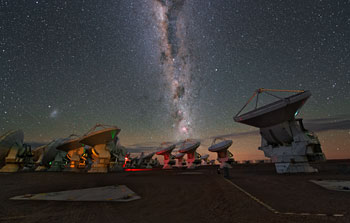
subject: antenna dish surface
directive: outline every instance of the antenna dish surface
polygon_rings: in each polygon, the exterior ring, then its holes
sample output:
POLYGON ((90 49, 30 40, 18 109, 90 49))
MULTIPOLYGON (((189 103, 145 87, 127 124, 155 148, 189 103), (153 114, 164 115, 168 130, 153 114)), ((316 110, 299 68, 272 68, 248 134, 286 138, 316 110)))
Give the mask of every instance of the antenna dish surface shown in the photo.
POLYGON ((143 159, 148 159, 152 158, 155 154, 155 152, 153 152, 143 157, 143 159))
MULTIPOLYGON (((0 136, 0 159, 4 158, 7 154, 9 150, 13 145, 17 143, 18 144, 21 146, 23 143, 24 138, 24 134, 22 130, 12 130, 14 131, 10 131, 0 136)), ((1 163, 1 159, 0 161, 1 163)))
POLYGON ((67 141, 69 139, 65 138, 60 138, 52 141, 44 147, 44 154, 42 160, 42 164, 47 165, 48 165, 50 161, 54 160, 56 155, 59 153, 59 150, 57 150, 57 147, 61 145, 67 141))
POLYGON ((155 153, 158 155, 163 155, 167 153, 169 153, 177 146, 174 144, 167 147, 163 148, 161 148, 155 153))
POLYGON ((232 145, 233 141, 231 140, 225 140, 221 142, 220 142, 209 147, 208 150, 211 152, 216 152, 227 149, 232 145))
POLYGON ((260 128, 263 128, 279 124, 286 121, 293 120, 296 113, 304 104, 311 95, 311 91, 306 91, 281 99, 277 101, 258 108, 244 114, 233 117, 236 122, 242 123, 260 128))
POLYGON ((116 135, 118 135, 121 130, 121 129, 114 127, 110 128, 107 128, 97 131, 90 133, 82 138, 79 142, 86 145, 93 146, 101 144, 105 144, 113 140, 116 135))
POLYGON ((207 159, 209 156, 209 154, 205 154, 201 156, 201 159, 207 159))
POLYGON ((181 153, 187 153, 191 152, 195 150, 200 146, 200 142, 196 142, 192 143, 190 142, 186 142, 179 151, 181 153))
POLYGON ((80 143, 80 138, 76 138, 78 139, 72 139, 65 142, 61 145, 56 148, 59 150, 61 150, 67 152, 71 150, 72 150, 82 147, 82 143, 80 143))
POLYGON ((181 158, 186 154, 184 153, 179 153, 175 155, 175 157, 176 159, 181 158))
POLYGON ((22 130, 12 130, 14 131, 10 131, 0 136, 0 146, 3 147, 11 147, 13 144, 18 143, 23 144, 24 136, 24 134, 22 130))

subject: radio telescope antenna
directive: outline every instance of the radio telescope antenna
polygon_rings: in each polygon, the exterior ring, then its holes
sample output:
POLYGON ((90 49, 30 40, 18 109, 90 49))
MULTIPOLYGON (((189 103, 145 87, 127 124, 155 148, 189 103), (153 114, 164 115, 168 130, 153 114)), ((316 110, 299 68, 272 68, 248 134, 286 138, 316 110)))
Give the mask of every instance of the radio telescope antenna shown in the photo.
POLYGON ((295 119, 299 111, 311 95, 311 91, 297 90, 286 90, 266 89, 262 88, 255 91, 253 95, 238 113, 234 117, 234 121, 259 128, 262 141, 259 150, 264 151, 265 156, 270 158, 274 162, 278 173, 309 172, 317 172, 317 170, 309 165, 309 162, 319 160, 325 160, 325 156, 322 152, 319 140, 314 133, 305 129, 301 119, 295 119), (256 95, 256 101, 261 93, 265 93, 277 98, 278 100, 258 108, 258 100, 254 109, 244 114, 240 114, 244 109, 253 99, 256 95), (286 97, 277 96, 269 92, 290 92, 296 94, 286 97))

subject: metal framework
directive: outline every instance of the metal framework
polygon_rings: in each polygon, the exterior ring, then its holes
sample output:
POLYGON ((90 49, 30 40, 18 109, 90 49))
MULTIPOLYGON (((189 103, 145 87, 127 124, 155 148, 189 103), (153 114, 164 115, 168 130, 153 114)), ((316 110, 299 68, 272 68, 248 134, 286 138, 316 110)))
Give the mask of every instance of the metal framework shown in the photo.
POLYGON ((261 93, 265 93, 271 96, 275 97, 279 99, 283 99, 283 98, 270 93, 268 92, 285 92, 302 93, 306 91, 304 90, 294 90, 276 89, 270 89, 261 88, 257 89, 245 104, 239 111, 235 116, 236 117, 238 117, 240 113, 244 110, 249 103, 256 97, 256 101, 254 110, 257 109, 258 105, 259 96, 261 93))

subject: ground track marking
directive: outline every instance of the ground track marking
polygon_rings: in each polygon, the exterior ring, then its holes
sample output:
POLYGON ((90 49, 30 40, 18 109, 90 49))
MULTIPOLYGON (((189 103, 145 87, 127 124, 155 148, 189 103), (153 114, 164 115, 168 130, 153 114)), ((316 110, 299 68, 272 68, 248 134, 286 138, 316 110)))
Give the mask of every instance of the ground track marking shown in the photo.
POLYGON ((223 178, 237 189, 245 194, 253 200, 263 206, 270 211, 275 214, 289 215, 306 216, 327 216, 338 217, 342 217, 345 215, 343 214, 333 214, 315 213, 302 213, 286 212, 282 212, 278 211, 262 201, 257 198, 253 195, 248 192, 236 184, 229 180, 225 178, 223 178))
POLYGON ((0 221, 11 220, 16 220, 28 217, 29 216, 10 216, 12 217, 8 217, 0 218, 0 221))

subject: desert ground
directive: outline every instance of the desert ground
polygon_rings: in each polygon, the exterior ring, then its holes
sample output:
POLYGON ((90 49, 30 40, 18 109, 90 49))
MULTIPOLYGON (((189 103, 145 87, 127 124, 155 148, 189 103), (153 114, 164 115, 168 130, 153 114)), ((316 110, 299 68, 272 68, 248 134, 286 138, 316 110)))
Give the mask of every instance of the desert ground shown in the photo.
POLYGON ((52 223, 61 222, 97 223, 108 222, 241 222, 316 222, 350 222, 350 192, 334 191, 328 190, 313 183, 308 180, 327 180, 331 179, 350 180, 350 160, 334 160, 314 165, 319 168, 319 173, 309 174, 293 174, 281 175, 275 174, 274 164, 236 164, 230 170, 228 179, 224 178, 222 172, 218 175, 217 166, 200 167, 195 170, 163 170, 159 169, 150 171, 97 174, 58 172, 29 172, 5 174, 0 174, 0 222, 48 222, 52 223), (30 194, 105 186, 110 185, 125 185, 139 195, 141 199, 128 202, 89 202, 67 201, 17 201, 8 199, 14 196, 25 194, 30 194))

